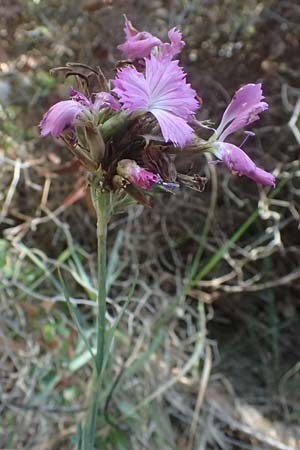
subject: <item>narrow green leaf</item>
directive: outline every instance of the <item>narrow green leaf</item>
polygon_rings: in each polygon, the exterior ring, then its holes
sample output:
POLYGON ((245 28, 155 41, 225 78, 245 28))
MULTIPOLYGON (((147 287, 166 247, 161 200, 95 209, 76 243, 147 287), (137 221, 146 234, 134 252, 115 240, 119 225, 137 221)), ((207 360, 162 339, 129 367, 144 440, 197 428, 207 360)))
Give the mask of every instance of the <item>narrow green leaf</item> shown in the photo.
POLYGON ((112 250, 110 253, 110 255, 107 268, 107 291, 108 291, 123 269, 125 265, 120 265, 119 256, 119 252, 123 242, 124 237, 124 233, 121 229, 117 234, 117 236, 114 242, 112 250))
POLYGON ((85 344, 89 352, 91 357, 94 361, 95 363, 95 356, 91 347, 84 331, 80 323, 79 316, 78 317, 77 307, 75 307, 72 303, 70 299, 69 293, 66 286, 60 270, 58 269, 59 276, 63 291, 63 293, 69 308, 70 314, 77 328, 79 333, 85 344))
POLYGON ((138 272, 137 272, 133 281, 131 285, 130 290, 128 294, 128 296, 121 310, 112 327, 107 331, 106 344, 105 355, 103 365, 103 369, 104 371, 108 361, 109 352, 111 345, 113 339, 117 328, 132 298, 136 285, 138 277, 138 272))
POLYGON ((145 352, 132 363, 126 370, 123 376, 130 377, 142 367, 149 359, 152 354, 156 352, 157 349, 160 345, 164 337, 165 333, 163 330, 159 330, 147 351, 145 352))
MULTIPOLYGON (((220 261, 224 256, 230 249, 234 243, 238 241, 255 221, 259 215, 259 210, 257 207, 252 213, 227 241, 223 245, 208 261, 203 268, 197 275, 195 278, 194 283, 202 280, 220 261)), ((276 189, 273 190, 269 195, 270 199, 274 198, 281 190, 291 177, 286 177, 281 180, 276 189)))

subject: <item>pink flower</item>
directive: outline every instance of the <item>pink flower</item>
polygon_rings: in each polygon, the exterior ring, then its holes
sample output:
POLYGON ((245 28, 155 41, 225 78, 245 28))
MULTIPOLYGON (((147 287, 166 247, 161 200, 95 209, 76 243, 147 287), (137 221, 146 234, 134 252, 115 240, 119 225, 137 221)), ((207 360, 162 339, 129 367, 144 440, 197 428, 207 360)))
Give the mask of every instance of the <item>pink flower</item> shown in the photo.
POLYGON ((161 180, 160 176, 140 167, 135 161, 129 159, 125 159, 118 162, 117 168, 117 174, 121 176, 129 181, 133 184, 143 189, 149 189, 155 184, 159 183, 161 180))
POLYGON ((268 104, 263 101, 264 97, 262 94, 262 86, 260 82, 259 84, 248 84, 242 87, 234 94, 233 98, 224 113, 220 125, 216 131, 221 141, 225 140, 229 135, 250 124, 259 119, 259 114, 268 108, 268 104))
POLYGON ((96 110, 100 110, 102 109, 109 108, 113 110, 114 111, 120 111, 121 107, 119 103, 110 93, 106 92, 99 92, 101 93, 96 93, 94 97, 94 103, 93 105, 96 110))
POLYGON ((256 166, 249 156, 240 148, 230 143, 222 142, 231 134, 259 119, 259 114, 268 108, 268 104, 262 101, 264 98, 262 94, 262 89, 261 84, 248 84, 237 91, 224 113, 220 124, 216 132, 216 141, 213 145, 216 157, 223 161, 227 168, 232 172, 241 176, 244 175, 258 183, 263 185, 275 187, 275 177, 270 173, 256 166))
POLYGON ((262 184, 262 185, 275 187, 275 177, 270 173, 256 166, 249 156, 240 148, 232 144, 228 143, 218 142, 218 149, 215 153, 216 156, 223 161, 226 166, 230 171, 239 175, 240 176, 244 175, 258 183, 262 184))
POLYGON ((70 95, 71 99, 76 101, 76 102, 80 103, 87 108, 91 110, 93 105, 92 104, 92 103, 85 95, 78 91, 73 87, 71 87, 70 90, 70 95))
POLYGON ((117 78, 113 81, 114 87, 113 92, 118 95, 123 108, 130 113, 138 111, 143 112, 150 112, 155 116, 160 126, 163 137, 166 142, 171 141, 175 146, 183 147, 192 140, 193 129, 189 126, 187 122, 192 119, 199 105, 195 97, 196 93, 186 81, 186 75, 181 67, 178 66, 178 61, 171 61, 161 60, 151 55, 150 59, 145 59, 146 68, 144 74, 138 72, 135 67, 126 67, 118 71, 117 78))
POLYGON ((185 43, 182 39, 182 32, 178 31, 175 27, 170 30, 169 29, 168 35, 170 42, 171 43, 163 43, 161 46, 159 53, 159 57, 165 58, 171 60, 175 55, 179 54, 185 45, 185 43))
POLYGON ((79 116, 86 108, 83 104, 75 100, 65 100, 67 101, 62 101, 55 104, 45 113, 42 120, 39 125, 41 132, 42 138, 50 134, 57 139, 67 128, 72 128, 76 124, 76 120, 79 116))
POLYGON ((77 125, 77 126, 85 122, 88 116, 104 108, 109 108, 114 111, 119 111, 121 106, 117 100, 110 94, 106 92, 101 92, 94 95, 94 103, 92 102, 80 92, 71 87, 70 92, 71 100, 62 101, 55 104, 47 111, 39 125, 41 129, 41 135, 44 137, 50 134, 57 139, 66 129, 72 128, 77 125), (86 113, 86 117, 81 113, 86 113))
POLYGON ((132 24, 125 15, 125 25, 124 30, 126 38, 126 41, 117 47, 127 58, 131 60, 149 57, 152 52, 155 52, 155 55, 170 60, 181 51, 185 44, 182 38, 182 34, 175 27, 168 31, 168 36, 171 43, 164 43, 158 38, 147 32, 140 32, 134 28, 132 24))
POLYGON ((118 48, 128 59, 132 60, 149 56, 153 48, 162 44, 161 40, 155 37, 151 34, 147 32, 139 32, 135 29, 130 21, 129 21, 125 15, 125 25, 124 29, 126 40, 123 44, 119 45, 118 48))

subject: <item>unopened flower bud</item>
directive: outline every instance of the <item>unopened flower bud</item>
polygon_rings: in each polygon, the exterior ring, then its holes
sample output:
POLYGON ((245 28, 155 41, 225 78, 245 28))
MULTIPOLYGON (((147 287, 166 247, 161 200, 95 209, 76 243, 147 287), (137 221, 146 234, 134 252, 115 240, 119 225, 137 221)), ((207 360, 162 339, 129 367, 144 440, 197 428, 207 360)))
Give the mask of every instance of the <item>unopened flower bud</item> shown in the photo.
POLYGON ((135 161, 129 159, 125 159, 118 162, 117 168, 117 174, 124 178, 128 180, 133 184, 143 189, 149 189, 155 184, 159 183, 161 180, 160 176, 140 167, 135 161))
POLYGON ((127 121, 127 117, 128 115, 126 111, 122 111, 122 112, 116 114, 105 122, 103 124, 101 128, 101 133, 105 142, 107 142, 110 138, 118 133, 119 133, 126 127, 127 121))

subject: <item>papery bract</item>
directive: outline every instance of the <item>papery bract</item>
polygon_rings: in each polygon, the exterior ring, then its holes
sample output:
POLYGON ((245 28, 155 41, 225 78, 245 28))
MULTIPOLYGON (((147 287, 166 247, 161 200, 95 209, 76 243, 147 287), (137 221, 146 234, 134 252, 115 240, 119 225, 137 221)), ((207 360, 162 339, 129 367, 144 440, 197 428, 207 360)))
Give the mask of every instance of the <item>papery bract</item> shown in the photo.
POLYGON ((193 129, 186 123, 194 116, 195 112, 199 105, 196 99, 196 93, 186 81, 186 75, 183 70, 178 64, 178 61, 171 61, 161 60, 151 55, 150 59, 145 59, 145 75, 137 71, 135 67, 126 67, 118 71, 117 78, 113 81, 114 87, 113 92, 118 95, 123 108, 130 113, 139 111, 152 113, 156 118, 160 126, 164 138, 166 142, 170 141, 176 146, 183 147, 192 140, 193 129))
POLYGON ((258 183, 262 184, 262 185, 275 187, 275 177, 270 173, 256 166, 256 165, 246 153, 240 148, 234 145, 229 143, 220 142, 215 145, 217 145, 217 149, 215 153, 216 156, 223 161, 223 162, 230 171, 237 174, 241 176, 244 175, 258 183))
POLYGON ((117 168, 117 174, 123 177, 129 181, 133 184, 143 189, 150 189, 153 185, 158 183, 161 181, 161 177, 157 174, 155 174, 145 169, 140 167, 135 161, 129 159, 125 159, 118 162, 117 168))

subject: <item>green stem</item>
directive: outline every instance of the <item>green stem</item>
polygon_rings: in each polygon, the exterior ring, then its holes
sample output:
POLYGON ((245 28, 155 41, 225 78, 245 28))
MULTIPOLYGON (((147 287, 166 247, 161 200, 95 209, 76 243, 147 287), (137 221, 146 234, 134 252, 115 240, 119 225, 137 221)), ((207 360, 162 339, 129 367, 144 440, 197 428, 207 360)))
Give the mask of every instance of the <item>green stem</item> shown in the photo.
POLYGON ((92 187, 92 193, 97 215, 97 245, 98 267, 98 291, 97 300, 98 304, 97 325, 97 340, 95 361, 90 391, 88 399, 88 408, 83 430, 83 438, 81 450, 94 450, 94 446, 96 431, 97 414, 99 403, 99 398, 101 390, 102 372, 105 353, 105 341, 106 287, 107 261, 107 228, 110 215, 110 197, 109 193, 103 192, 99 189, 92 187))
POLYGON ((105 342, 105 324, 106 302, 106 286, 107 264, 107 228, 110 215, 110 201, 109 194, 104 192, 96 191, 96 201, 97 223, 97 242, 98 264, 98 293, 97 298, 98 304, 97 327, 97 342, 96 365, 96 372, 99 377, 101 374, 104 358, 105 342))

